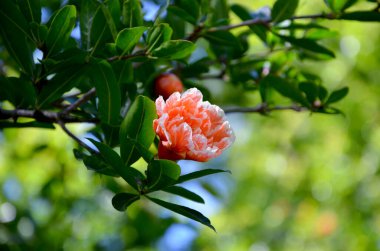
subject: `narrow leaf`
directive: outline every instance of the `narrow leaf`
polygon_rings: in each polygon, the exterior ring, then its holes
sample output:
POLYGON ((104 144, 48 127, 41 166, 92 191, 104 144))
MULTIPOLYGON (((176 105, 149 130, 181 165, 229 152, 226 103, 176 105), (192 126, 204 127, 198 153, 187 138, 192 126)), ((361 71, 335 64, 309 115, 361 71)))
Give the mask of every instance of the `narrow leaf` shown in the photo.
POLYGON ((22 70, 30 75, 33 73, 34 64, 32 56, 32 52, 27 42, 27 38, 33 41, 33 38, 30 36, 27 22, 16 4, 11 0, 0 0, 0 33, 2 41, 6 48, 9 53, 19 66, 22 70))
POLYGON ((83 158, 83 162, 87 169, 91 171, 97 172, 97 173, 109 176, 118 177, 119 175, 112 166, 109 165, 101 156, 97 155, 83 155, 82 158, 83 158))
POLYGON ((344 98, 348 93, 349 92, 349 88, 348 87, 344 87, 340 89, 332 92, 325 103, 326 105, 329 104, 337 102, 344 98))
POLYGON ((280 38, 294 45, 295 46, 300 47, 313 52, 321 54, 327 55, 333 58, 335 57, 334 52, 320 45, 316 42, 314 40, 303 38, 297 38, 288 36, 284 36, 278 35, 280 38))
POLYGON ((91 48, 91 39, 90 41, 91 30, 93 19, 95 15, 98 5, 95 0, 81 0, 80 10, 79 15, 80 13, 80 23, 81 41, 81 45, 83 49, 88 50, 91 48))
POLYGON ((124 0, 123 5, 122 13, 123 21, 124 25, 125 25, 130 28, 132 27, 141 26, 143 25, 143 17, 141 8, 141 4, 139 0, 124 0))
POLYGON ((88 138, 89 142, 90 141, 96 146, 104 160, 116 170, 117 170, 124 167, 124 166, 123 162, 118 154, 111 148, 105 144, 100 142, 98 142, 92 139, 88 138))
POLYGON ((125 193, 118 193, 120 194, 116 194, 112 199, 112 204, 115 209, 119 211, 125 211, 131 204, 140 199, 140 196, 135 194, 125 193))
POLYGON ((149 191, 153 191, 158 190, 171 186, 176 183, 176 182, 180 176, 181 170, 178 164, 172 161, 168 160, 154 160, 149 163, 147 174, 149 191))
POLYGON ((91 52, 93 53, 97 52, 100 48, 101 50, 104 43, 112 41, 112 34, 106 19, 102 10, 102 6, 99 6, 93 18, 90 31, 90 43, 93 51, 91 52))
POLYGON ((123 121, 121 125, 120 132, 120 148, 121 156, 124 162, 128 165, 130 165, 136 161, 140 156, 136 148, 135 144, 130 143, 129 139, 133 139, 140 143, 143 146, 147 148, 151 145, 155 136, 155 133, 153 129, 153 121, 157 116, 154 102, 148 98, 143 96, 138 96, 135 100, 123 121))
POLYGON ((120 120, 121 98, 120 94, 119 87, 116 80, 115 75, 111 66, 106 60, 92 62, 90 69, 90 75, 93 83, 96 89, 96 92, 99 99, 99 107, 98 107, 101 120, 105 123, 112 125, 116 125, 119 124, 120 120))
POLYGON ((277 0, 274 4, 273 8, 271 13, 273 22, 280 22, 287 19, 291 18, 295 12, 298 6, 299 1, 297 0, 277 0))
POLYGON ((171 59, 173 60, 176 59, 180 59, 188 56, 193 52, 195 48, 195 44, 189 41, 183 40, 170 40, 172 41, 167 41, 161 44, 161 46, 152 51, 151 55, 155 57, 171 59))
POLYGON ((202 169, 204 170, 197 171, 180 176, 177 181, 176 184, 182 183, 187 181, 199 178, 213 174, 226 172, 230 173, 230 171, 229 170, 215 169, 202 169))
POLYGON ((134 27, 132 28, 128 28, 124 29, 118 34, 115 42, 117 47, 121 50, 121 52, 120 56, 123 56, 131 51, 135 46, 136 45, 143 34, 147 29, 146 27, 134 27))
POLYGON ((75 25, 76 17, 76 10, 75 6, 71 5, 67 5, 62 8, 52 17, 50 26, 48 32, 46 40, 46 45, 48 49, 48 54, 47 56, 56 54, 58 52, 65 46, 69 39, 71 32, 75 25))
POLYGON ((210 220, 202 214, 199 212, 193 209, 183 206, 167 202, 154 198, 148 197, 151 201, 167 209, 179 214, 196 221, 211 228, 212 230, 216 231, 214 227, 211 224, 210 220))
POLYGON ((0 129, 7 128, 38 128, 51 129, 55 129, 54 125, 49 123, 35 121, 22 123, 18 123, 7 121, 0 121, 0 129))
POLYGON ((205 203, 202 197, 201 197, 197 194, 185 188, 178 186, 173 186, 162 189, 162 190, 169 193, 177 195, 182 197, 193 201, 196 202, 204 204, 205 203))
POLYGON ((25 17, 28 22, 34 22, 39 24, 41 21, 41 7, 40 0, 18 0, 20 8, 25 17))

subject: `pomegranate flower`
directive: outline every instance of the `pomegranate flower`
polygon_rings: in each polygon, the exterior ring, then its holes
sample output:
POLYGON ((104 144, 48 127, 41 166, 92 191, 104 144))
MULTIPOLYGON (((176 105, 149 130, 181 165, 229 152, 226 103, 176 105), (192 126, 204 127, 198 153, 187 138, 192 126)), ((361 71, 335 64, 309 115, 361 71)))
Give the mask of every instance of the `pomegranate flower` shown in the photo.
POLYGON ((181 94, 175 91, 165 102, 162 96, 156 99, 156 106, 158 117, 153 123, 154 130, 160 139, 158 150, 158 154, 159 158, 173 160, 186 159, 204 162, 221 154, 223 150, 230 146, 234 142, 235 137, 231 127, 225 116, 224 112, 220 107, 211 104, 207 101, 203 101, 203 95, 197 88, 192 88, 181 94))

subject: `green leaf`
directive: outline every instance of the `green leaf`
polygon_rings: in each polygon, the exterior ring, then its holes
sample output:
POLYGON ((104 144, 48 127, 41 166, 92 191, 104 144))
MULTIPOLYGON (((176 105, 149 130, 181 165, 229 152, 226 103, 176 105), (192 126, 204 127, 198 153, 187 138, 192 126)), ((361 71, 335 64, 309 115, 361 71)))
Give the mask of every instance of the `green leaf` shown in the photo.
POLYGON ((171 40, 165 42, 161 44, 162 45, 151 52, 151 55, 155 57, 170 59, 174 60, 175 59, 180 59, 188 56, 193 52, 195 48, 195 44, 189 41, 185 40, 171 40))
POLYGON ((21 108, 27 108, 34 107, 34 106, 36 102, 36 92, 35 90, 32 82, 25 79, 12 77, 10 77, 7 79, 9 83, 8 89, 9 87, 8 92, 12 92, 12 96, 13 98, 12 102, 16 107, 21 108))
POLYGON ((91 52, 94 53, 101 49, 104 43, 112 41, 112 34, 106 18, 103 11, 102 10, 102 6, 99 6, 93 18, 90 31, 90 43, 93 51, 91 52))
POLYGON ((11 56, 21 68, 22 70, 32 76, 33 72, 34 64, 32 56, 32 52, 26 40, 26 38, 33 40, 29 33, 29 28, 26 20, 20 11, 17 5, 11 0, 0 0, 0 34, 4 45, 11 56))
POLYGON ((349 92, 349 88, 348 87, 344 87, 340 89, 332 92, 325 103, 326 105, 337 102, 344 98, 348 93, 349 92))
POLYGON ((48 49, 48 53, 47 56, 56 54, 65 46, 68 41, 72 31, 75 25, 76 17, 76 10, 75 6, 71 5, 66 5, 57 12, 51 19, 49 22, 50 24, 51 22, 48 32, 46 40, 46 45, 48 49))
POLYGON ((178 17, 189 22, 190 23, 194 25, 196 25, 200 15, 200 7, 197 1, 191 0, 176 0, 174 5, 169 6, 167 10, 172 13, 176 15, 178 17))
POLYGON ((326 55, 333 58, 335 57, 334 52, 320 45, 316 42, 314 40, 303 38, 297 38, 288 36, 284 36, 278 35, 281 39, 290 43, 294 45, 295 46, 300 47, 313 52, 326 55))
POLYGON ((95 141, 95 140, 88 138, 88 140, 94 144, 99 151, 101 155, 106 162, 108 164, 114 168, 116 170, 118 170, 124 167, 124 164, 122 160, 118 154, 111 148, 107 145, 103 143, 95 141))
POLYGON ((309 103, 312 104, 316 99, 318 95, 318 87, 315 83, 311 82, 303 82, 299 84, 299 89, 306 94, 306 97, 309 103))
MULTIPOLYGON (((117 35, 117 30, 116 26, 115 21, 108 6, 101 4, 100 7, 103 13, 107 24, 114 40, 116 39, 117 35)), ((111 0, 107 2, 108 4, 111 3, 118 3, 118 0, 111 0)), ((118 19, 117 21, 119 21, 118 19)))
POLYGON ((148 163, 150 163, 154 157, 154 154, 151 152, 150 152, 148 148, 143 145, 135 139, 127 138, 127 142, 135 147, 139 153, 139 157, 140 156, 148 163))
POLYGON ((271 14, 273 22, 280 22, 290 18, 293 16, 298 6, 299 1, 297 0, 277 0, 274 4, 271 14))
MULTIPOLYGON (((248 10, 246 9, 242 6, 238 4, 234 4, 229 8, 243 21, 244 21, 252 19, 252 17, 248 10)), ((256 25, 250 25, 249 27, 265 44, 267 40, 267 29, 264 25, 258 24, 254 24, 256 25)))
POLYGON ((218 31, 214 32, 210 32, 205 34, 204 36, 211 44, 227 46, 232 47, 241 47, 241 46, 238 40, 231 32, 227 31, 218 31))
POLYGON ((143 96, 138 96, 133 103, 130 108, 128 112, 121 125, 120 132, 120 148, 121 156, 124 162, 129 165, 135 162, 140 156, 136 148, 135 144, 131 143, 128 139, 133 139, 140 143, 143 146, 147 148, 151 145, 154 139, 155 135, 153 128, 153 121, 157 116, 154 102, 148 98, 143 96))
POLYGON ((213 174, 221 173, 225 172, 232 173, 228 170, 216 169, 202 169, 204 170, 197 171, 180 176, 177 181, 176 184, 182 183, 187 181, 199 178, 213 174))
POLYGON ((118 86, 115 75, 111 66, 106 60, 97 60, 92 62, 89 70, 91 79, 96 89, 96 92, 99 99, 99 108, 100 119, 105 123, 111 125, 118 125, 120 121, 121 98, 119 86, 118 86))
POLYGON ((357 2, 359 0, 324 0, 324 1, 329 8, 333 11, 335 12, 339 12, 343 11, 351 6, 357 2))
POLYGON ((149 163, 147 172, 148 186, 149 191, 153 191, 168 187, 174 185, 180 176, 181 170, 179 165, 172 161, 168 160, 154 160, 149 163))
POLYGON ((211 229, 215 231, 215 229, 211 224, 210 220, 202 214, 199 212, 193 209, 183 206, 167 202, 154 198, 148 197, 151 201, 167 209, 179 214, 196 221, 211 228, 211 229))
POLYGON ((179 186, 173 186, 162 189, 162 190, 169 193, 177 195, 182 197, 193 201, 196 202, 204 204, 205 203, 202 197, 201 197, 197 194, 189 190, 179 186))
POLYGON ((88 50, 91 48, 91 29, 93 21, 98 5, 95 0, 81 0, 80 10, 79 14, 81 38, 81 45, 83 49, 88 50))
POLYGON ((131 204, 140 199, 140 196, 135 194, 125 193, 118 193, 120 194, 116 194, 112 199, 112 204, 115 209, 119 211, 125 211, 131 204))
POLYGON ((128 53, 133 49, 140 39, 143 34, 147 29, 147 27, 136 27, 123 29, 123 30, 118 33, 116 40, 116 45, 121 51, 120 57, 121 56, 123 56, 128 53))
POLYGON ((380 22, 380 14, 379 12, 371 11, 358 11, 354 12, 344 13, 338 17, 340 18, 338 19, 349 20, 353 20, 365 22, 380 22))
POLYGON ((293 84, 282 78, 271 75, 269 75, 262 79, 261 82, 265 81, 268 86, 272 87, 279 93, 283 96, 290 98, 290 99, 307 107, 310 107, 310 104, 302 94, 300 90, 293 84))
POLYGON ((104 175, 117 177, 120 175, 113 169, 114 168, 107 163, 106 163, 104 159, 97 155, 83 155, 82 158, 83 158, 83 162, 87 169, 104 175))
POLYGON ((147 42, 148 48, 147 52, 149 52, 154 49, 158 47, 163 43, 170 40, 170 39, 172 35, 173 31, 169 24, 163 23, 157 25, 152 27, 148 32, 147 42))
POLYGON ((47 85, 43 87, 42 91, 39 94, 37 98, 37 107, 40 108, 46 107, 48 105, 52 102, 60 98, 62 94, 68 91, 73 88, 77 84, 78 84, 83 76, 84 65, 77 65, 69 68, 56 74, 53 79, 49 80, 47 85))
POLYGON ((41 21, 41 7, 40 0, 18 0, 20 8, 25 17, 28 22, 34 22, 39 24, 41 21))
POLYGON ((141 4, 139 0, 124 0, 122 12, 123 22, 124 25, 130 28, 143 25, 143 17, 141 8, 141 4))

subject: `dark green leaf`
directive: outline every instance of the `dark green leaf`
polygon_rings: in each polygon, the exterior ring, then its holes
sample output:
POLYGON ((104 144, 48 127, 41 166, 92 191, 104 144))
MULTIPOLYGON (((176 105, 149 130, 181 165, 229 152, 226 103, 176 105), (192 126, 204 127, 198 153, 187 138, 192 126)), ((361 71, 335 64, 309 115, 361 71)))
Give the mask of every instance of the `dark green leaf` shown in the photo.
POLYGON ((297 0, 277 0, 274 4, 271 14, 273 22, 280 22, 287 19, 291 18, 295 12, 298 6, 299 1, 297 0))
POLYGON ((311 82, 303 82, 299 84, 299 89, 306 94, 306 97, 310 104, 312 104, 316 99, 318 95, 318 87, 315 83, 311 82))
POLYGON ((116 177, 120 175, 114 170, 114 168, 104 161, 104 159, 97 155, 83 155, 82 158, 83 158, 83 162, 87 169, 95 172, 109 176, 113 176, 116 177))
POLYGON ((215 231, 215 229, 211 224, 210 220, 202 214, 199 212, 193 209, 183 206, 167 202, 154 198, 147 197, 151 200, 151 201, 161 206, 174 212, 179 214, 196 221, 209 227, 213 230, 215 231))
POLYGON ((310 104, 295 85, 282 78, 271 75, 267 75, 264 79, 261 80, 261 84, 264 80, 266 82, 267 86, 273 87, 277 92, 286 97, 307 107, 310 107, 310 104))
POLYGON ((179 186, 172 186, 170 187, 169 187, 162 189, 163 191, 177 195, 190 200, 200 203, 205 203, 202 197, 201 197, 197 194, 189 190, 179 186))
POLYGON ((339 12, 343 11, 351 6, 357 2, 359 0, 324 0, 324 1, 329 8, 333 11, 335 12, 339 12))
POLYGON ((173 31, 171 27, 167 24, 166 23, 162 23, 152 27, 148 32, 147 42, 148 46, 148 50, 147 51, 149 52, 160 46, 163 42, 169 41, 172 35, 173 31))
MULTIPOLYGON (((112 35, 114 41, 116 39, 117 35, 117 30, 116 26, 115 21, 108 6, 101 4, 100 7, 103 13, 110 31, 112 35)), ((111 0, 106 3, 118 3, 119 0, 111 0)))
POLYGON ((231 172, 227 170, 215 169, 202 169, 204 170, 197 171, 180 176, 177 181, 176 184, 182 183, 187 181, 199 178, 213 174, 226 172, 230 173, 231 172))
POLYGON ((215 32, 210 32, 205 34, 204 37, 212 44, 227 46, 232 47, 239 47, 241 46, 238 40, 237 39, 231 32, 227 31, 217 31, 215 32))
POLYGON ((318 96, 320 100, 320 101, 324 102, 328 94, 328 92, 326 88, 321 85, 319 85, 318 88, 318 96))
POLYGON ((98 5, 95 0, 81 0, 80 10, 79 15, 80 13, 80 24, 81 40, 81 44, 83 49, 88 50, 91 48, 91 41, 90 37, 91 33, 91 29, 93 21, 98 5))
POLYGON ((141 8, 141 4, 139 0, 124 0, 122 13, 123 21, 124 25, 125 25, 130 28, 132 27, 141 26, 143 25, 143 17, 141 8))
POLYGON ((37 105, 38 108, 42 108, 50 104, 51 102, 56 100, 62 96, 62 94, 72 89, 75 85, 79 83, 83 75, 84 65, 77 65, 77 66, 69 68, 61 72, 56 74, 53 79, 50 80, 46 86, 44 86, 37 99, 38 100, 37 105))
POLYGON ((146 27, 135 27, 131 28, 126 28, 119 32, 116 39, 116 45, 121 52, 120 56, 123 56, 131 51, 135 46, 136 45, 143 34, 147 29, 146 27))
MULTIPOLYGON (((231 6, 231 10, 243 21, 247 21, 246 20, 252 19, 252 17, 248 10, 246 9, 242 6, 238 4, 234 4, 231 6)), ((254 24, 256 25, 250 25, 249 27, 265 44, 267 40, 267 29, 264 25, 258 24, 254 24)))
POLYGON ((158 48, 154 49, 151 53, 152 56, 161 58, 165 58, 174 60, 175 59, 180 59, 188 56, 192 53, 195 48, 195 44, 189 41, 185 40, 172 40, 162 43, 158 48))
POLYGON ((148 183, 148 187, 149 191, 153 191, 158 190, 171 186, 176 183, 177 180, 180 176, 181 170, 178 164, 172 161, 168 160, 154 160, 149 163, 147 173, 148 183))
POLYGON ((108 145, 112 147, 119 145, 119 136, 120 126, 118 125, 111 125, 103 123, 102 122, 101 127, 104 133, 104 142, 108 145))
POLYGON ((181 19, 186 21, 194 25, 196 24, 197 20, 192 16, 185 10, 177 6, 169 6, 167 10, 172 14, 173 14, 181 19))
POLYGON ((124 166, 123 162, 119 155, 111 148, 107 145, 103 143, 99 142, 96 141, 92 139, 87 139, 90 141, 94 144, 99 151, 101 155, 106 162, 108 164, 114 168, 116 170, 123 168, 124 166))
POLYGON ((18 0, 20 8, 25 17, 28 22, 34 22, 39 24, 41 21, 41 7, 40 0, 18 0))
POLYGON ((36 93, 32 82, 26 80, 21 78, 10 77, 9 79, 8 77, 9 84, 12 86, 9 86, 8 92, 12 92, 14 100, 12 101, 15 106, 19 108, 25 108, 34 107, 36 102, 36 93))
POLYGON ((91 79, 96 89, 97 94, 99 99, 99 111, 101 120, 105 123, 112 125, 118 125, 120 121, 121 98, 120 94, 120 90, 116 80, 115 75, 111 66, 105 59, 100 61, 94 61, 91 65, 90 69, 90 73, 91 79))
POLYGON ((133 147, 139 152, 139 156, 140 156, 148 163, 150 163, 153 158, 154 158, 154 154, 150 152, 148 148, 143 145, 135 139, 127 138, 128 145, 129 144, 133 145, 133 147))
POLYGON ((11 0, 0 0, 0 34, 2 38, 2 41, 9 53, 19 66, 20 66, 22 70, 30 75, 33 73, 34 64, 32 56, 32 52, 26 40, 27 37, 33 42, 33 38, 30 36, 29 31, 30 31, 26 20, 20 11, 17 5, 11 0))
POLYGON ((112 34, 106 18, 102 10, 102 6, 99 6, 92 21, 90 32, 90 43, 94 54, 97 50, 102 49, 102 46, 104 43, 112 41, 112 34))
POLYGON ((344 13, 338 17, 340 18, 338 19, 348 20, 352 20, 368 22, 380 22, 380 14, 379 12, 371 11, 358 11, 354 12, 344 13))
POLYGON ((348 87, 344 87, 340 89, 332 92, 325 103, 326 105, 337 102, 344 98, 348 93, 349 92, 349 88, 348 87))
POLYGON ((297 38, 288 36, 284 36, 278 35, 281 39, 290 43, 294 45, 295 46, 300 47, 313 52, 322 54, 327 55, 331 57, 335 57, 334 52, 320 45, 313 40, 304 38, 297 38))
POLYGON ((125 211, 131 204, 140 199, 140 196, 135 194, 123 193, 118 193, 120 194, 116 194, 112 199, 112 204, 115 209, 119 211, 125 211))
POLYGON ((48 53, 47 57, 55 54, 61 50, 65 46, 69 39, 71 32, 75 25, 76 17, 76 10, 75 6, 71 5, 67 5, 62 8, 53 16, 49 22, 51 23, 48 32, 46 40, 46 45, 48 49, 48 53))
POLYGON ((129 139, 133 139, 140 143, 143 146, 147 148, 151 145, 155 136, 155 133, 153 129, 153 121, 157 116, 154 102, 148 98, 143 96, 138 96, 135 100, 123 121, 120 130, 120 148, 121 156, 124 162, 129 165, 135 162, 140 156, 136 148, 135 144, 130 143, 129 139))

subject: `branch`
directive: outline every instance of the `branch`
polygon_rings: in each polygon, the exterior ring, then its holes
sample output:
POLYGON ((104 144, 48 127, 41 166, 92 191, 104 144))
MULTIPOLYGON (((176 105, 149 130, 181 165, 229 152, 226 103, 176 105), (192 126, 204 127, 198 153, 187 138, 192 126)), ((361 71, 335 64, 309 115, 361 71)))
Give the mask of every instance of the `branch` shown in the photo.
POLYGON ((63 114, 56 112, 47 111, 31 110, 21 109, 9 110, 5 110, 0 108, 0 120, 3 119, 16 119, 20 117, 28 118, 32 118, 39 122, 58 123, 60 122, 58 121, 62 121, 65 123, 98 123, 100 119, 94 118, 82 118, 71 116, 72 115, 63 114))
POLYGON ((296 105, 284 106, 277 106, 269 107, 264 103, 265 104, 261 104, 254 107, 228 107, 223 109, 225 113, 257 113, 266 114, 272 111, 286 110, 290 110, 298 112, 307 111, 308 111, 308 109, 304 107, 296 105))
POLYGON ((110 62, 118 60, 127 60, 132 58, 143 57, 147 55, 146 51, 144 50, 140 51, 139 51, 133 54, 126 55, 122 56, 114 56, 107 59, 108 62, 110 62))
POLYGON ((90 153, 94 154, 98 154, 98 152, 97 151, 93 149, 77 137, 69 130, 68 129, 65 125, 65 124, 62 120, 58 119, 57 123, 59 124, 65 133, 73 139, 80 145, 90 152, 90 153))
MULTIPOLYGON (((236 28, 245 26, 258 25, 263 25, 269 27, 269 25, 274 21, 270 19, 266 19, 256 18, 254 19, 250 19, 237 24, 222 26, 213 27, 207 30, 207 32, 212 32, 230 30, 236 28)), ((306 15, 300 16, 296 16, 289 18, 289 20, 308 19, 336 19, 336 16, 333 14, 328 14, 322 13, 320 14, 306 15)))
POLYGON ((70 105, 67 108, 60 112, 60 116, 65 115, 67 115, 70 111, 74 110, 80 106, 82 104, 87 101, 96 93, 96 89, 94 88, 92 88, 80 98, 70 105))

